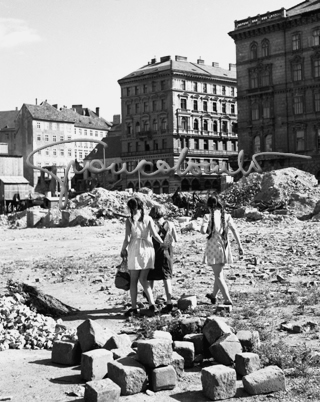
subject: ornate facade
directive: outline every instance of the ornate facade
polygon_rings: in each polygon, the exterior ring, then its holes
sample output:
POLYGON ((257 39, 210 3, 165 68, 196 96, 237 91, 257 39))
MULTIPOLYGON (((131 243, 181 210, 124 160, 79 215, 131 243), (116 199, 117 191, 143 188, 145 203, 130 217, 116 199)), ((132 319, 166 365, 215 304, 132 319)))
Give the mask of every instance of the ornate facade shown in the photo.
POLYGON ((228 70, 219 67, 217 62, 208 67, 201 58, 195 63, 188 62, 186 57, 176 56, 173 61, 170 56, 162 57, 158 63, 155 58, 145 66, 118 81, 121 87, 122 131, 122 161, 126 162, 128 171, 132 171, 141 159, 150 161, 150 165, 144 170, 150 173, 156 171, 156 161, 165 160, 171 167, 175 165, 183 148, 188 147, 188 158, 197 163, 207 163, 207 167, 202 167, 202 174, 197 176, 189 174, 184 177, 176 175, 146 177, 138 174, 124 176, 125 186, 133 188, 146 187, 152 188, 155 193, 163 193, 174 192, 178 186, 184 191, 192 190, 219 189, 221 185, 221 176, 209 172, 216 165, 221 167, 227 165, 229 156, 237 154, 238 148, 237 123, 236 80, 235 66, 230 64, 228 70))
POLYGON ((235 29, 228 34, 235 40, 238 87, 238 109, 239 149, 244 149, 247 161, 255 153, 272 151, 312 156, 311 160, 270 156, 265 156, 261 166, 268 169, 292 166, 314 173, 320 181, 320 16, 320 4, 318 0, 308 0, 287 10, 283 8, 240 21, 235 21, 235 29))

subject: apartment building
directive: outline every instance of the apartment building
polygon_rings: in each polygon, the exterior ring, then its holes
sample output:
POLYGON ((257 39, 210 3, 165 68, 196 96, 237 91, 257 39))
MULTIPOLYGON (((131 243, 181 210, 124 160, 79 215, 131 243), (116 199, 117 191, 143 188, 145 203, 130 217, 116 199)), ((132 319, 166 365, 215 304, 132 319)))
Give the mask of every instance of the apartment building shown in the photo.
MULTIPOLYGON (((201 167, 201 171, 189 173, 185 176, 162 174, 156 174, 148 178, 141 173, 123 175, 124 186, 135 189, 142 187, 150 187, 156 193, 172 193, 179 187, 182 191, 212 189, 219 189, 228 176, 212 173, 213 168, 229 167, 228 157, 237 155, 238 147, 237 122, 237 86, 235 65, 230 64, 228 69, 221 68, 217 62, 207 65, 204 60, 198 59, 196 63, 188 62, 187 57, 177 56, 173 59, 168 55, 158 61, 154 58, 148 64, 118 80, 121 90, 122 140, 121 160, 127 164, 127 169, 130 173, 142 159, 150 162, 150 166, 145 166, 145 172, 154 174, 157 170, 156 163, 159 159, 167 162, 170 167, 175 165, 183 148, 188 147, 188 159, 196 163, 206 163, 206 167, 201 167)), ((182 168, 188 164, 186 160, 182 168)))
POLYGON ((292 157, 280 157, 273 155, 262 157, 261 166, 266 170, 292 166, 314 173, 320 182, 320 3, 316 0, 307 0, 289 9, 281 8, 271 12, 263 13, 251 18, 235 21, 235 29, 228 34, 235 40, 238 87, 238 121, 239 149, 245 150, 245 158, 248 164, 252 155, 259 152, 280 152, 311 156, 311 160, 292 157))
POLYGON ((42 167, 51 166, 60 166, 64 168, 71 160, 76 159, 81 163, 86 156, 95 148, 96 143, 89 141, 95 139, 100 140, 107 136, 112 124, 99 116, 99 108, 94 112, 87 108, 83 108, 82 105, 73 105, 70 109, 63 107, 59 109, 57 105, 51 105, 45 101, 38 105, 23 104, 15 119, 13 150, 13 155, 22 155, 24 162, 24 174, 31 186, 35 187, 40 176, 40 170, 33 169, 26 164, 26 158, 30 153, 39 148, 50 145, 50 146, 39 151, 30 159, 34 166, 42 167), (54 145, 61 141, 70 141, 81 138, 83 142, 73 142, 54 145))

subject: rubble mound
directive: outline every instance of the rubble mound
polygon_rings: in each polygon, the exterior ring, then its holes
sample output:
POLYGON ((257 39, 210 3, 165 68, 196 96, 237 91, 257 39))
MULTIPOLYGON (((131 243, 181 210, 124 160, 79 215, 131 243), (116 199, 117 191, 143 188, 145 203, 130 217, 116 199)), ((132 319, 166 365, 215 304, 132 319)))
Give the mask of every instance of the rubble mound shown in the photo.
POLYGON ((263 178, 263 174, 255 173, 251 173, 249 176, 243 177, 238 181, 234 183, 223 192, 221 193, 221 197, 224 202, 230 205, 235 206, 245 206, 249 205, 253 202, 256 195, 260 193, 261 189, 261 183, 263 178))

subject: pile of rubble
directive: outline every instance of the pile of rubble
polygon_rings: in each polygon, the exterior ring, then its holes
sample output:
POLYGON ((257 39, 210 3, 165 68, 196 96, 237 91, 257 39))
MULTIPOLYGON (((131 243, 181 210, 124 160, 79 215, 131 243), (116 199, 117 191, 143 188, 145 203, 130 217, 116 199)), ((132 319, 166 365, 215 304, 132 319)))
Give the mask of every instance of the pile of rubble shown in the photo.
POLYGON ((24 298, 18 294, 12 296, 0 296, 0 351, 8 349, 51 349, 54 342, 66 336, 73 338, 75 334, 71 331, 67 330, 60 319, 56 321, 52 318, 38 313, 32 310, 24 304, 24 298))
POLYGON ((239 388, 237 378, 242 378, 242 386, 249 395, 255 395, 286 390, 284 371, 277 366, 269 366, 262 368, 259 355, 251 350, 260 348, 259 332, 242 330, 235 334, 223 318, 216 316, 210 316, 203 322, 197 317, 181 319, 179 323, 181 327, 183 338, 175 341, 170 332, 155 329, 150 338, 132 342, 127 334, 115 334, 103 328, 96 322, 88 319, 77 327, 77 341, 59 341, 54 343, 52 351, 52 362, 65 365, 81 365, 81 377, 85 382, 84 401, 101 400, 99 399, 118 401, 119 397, 144 392, 151 396, 155 392, 174 389, 179 380, 183 378, 184 371, 197 365, 201 367, 201 381, 203 395, 212 400, 234 398, 239 388))

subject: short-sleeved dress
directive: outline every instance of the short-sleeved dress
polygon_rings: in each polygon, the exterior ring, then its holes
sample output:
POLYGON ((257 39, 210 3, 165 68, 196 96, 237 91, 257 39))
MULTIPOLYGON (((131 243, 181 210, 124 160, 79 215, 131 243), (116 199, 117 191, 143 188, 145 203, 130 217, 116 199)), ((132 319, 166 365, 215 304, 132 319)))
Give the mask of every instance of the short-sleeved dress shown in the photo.
POLYGON ((139 221, 140 213, 137 213, 134 217, 134 222, 130 218, 131 229, 131 233, 130 240, 128 246, 128 269, 131 270, 154 269, 155 257, 155 253, 152 240, 151 231, 150 225, 151 217, 145 215, 143 221, 139 221))
POLYGON ((163 241, 169 247, 165 248, 161 247, 159 242, 153 238, 152 239, 155 251, 155 269, 150 271, 148 275, 148 280, 166 280, 172 278, 173 268, 173 264, 172 260, 173 256, 173 249, 172 245, 174 241, 172 233, 173 231, 173 223, 165 221, 162 225, 159 225, 159 235, 163 241))
MULTIPOLYGON (((227 247, 224 246, 224 241, 222 237, 223 230, 221 220, 221 210, 214 210, 214 226, 212 236, 207 241, 203 262, 208 264, 208 265, 232 263, 233 261, 231 250, 229 241, 227 247)), ((228 235, 229 227, 234 227, 234 223, 232 218, 230 214, 225 213, 225 228, 228 235)), ((206 214, 203 219, 203 225, 208 225, 208 233, 211 233, 212 230, 211 225, 211 214, 206 214)))

